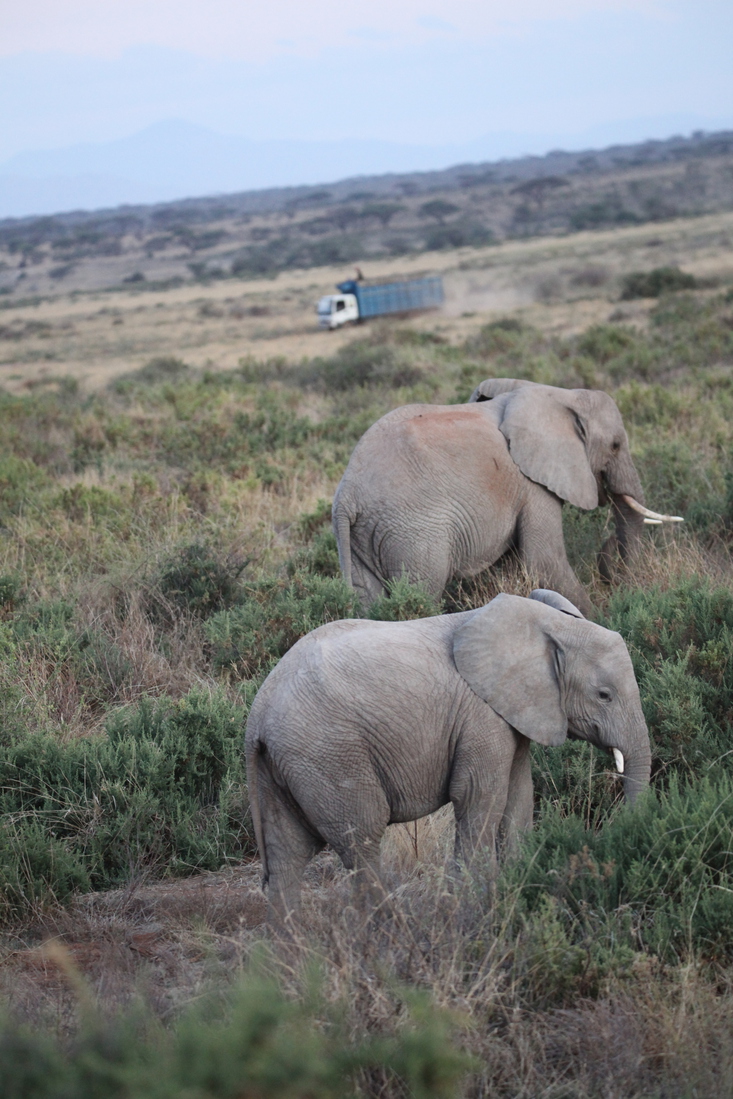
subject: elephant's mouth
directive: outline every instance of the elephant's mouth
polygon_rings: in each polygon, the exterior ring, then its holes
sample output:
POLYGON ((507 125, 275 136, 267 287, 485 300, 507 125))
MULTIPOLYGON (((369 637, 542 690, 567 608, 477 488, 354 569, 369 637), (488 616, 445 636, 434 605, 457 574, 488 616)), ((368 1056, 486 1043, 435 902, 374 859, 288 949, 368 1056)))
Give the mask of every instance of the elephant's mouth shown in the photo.
POLYGON ((569 727, 567 734, 568 740, 579 741, 585 741, 606 752, 612 757, 617 771, 619 775, 623 775, 625 770, 625 756, 621 749, 610 746, 602 740, 600 727, 594 723, 589 733, 582 735, 576 732, 569 727))

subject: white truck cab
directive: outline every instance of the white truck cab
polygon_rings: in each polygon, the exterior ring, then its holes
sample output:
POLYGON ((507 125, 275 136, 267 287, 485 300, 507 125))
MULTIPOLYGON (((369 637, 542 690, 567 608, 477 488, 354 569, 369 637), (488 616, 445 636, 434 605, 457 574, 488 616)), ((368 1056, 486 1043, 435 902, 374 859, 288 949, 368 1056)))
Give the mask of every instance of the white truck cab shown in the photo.
POLYGON ((356 322, 359 318, 359 312, 356 295, 345 293, 347 294, 328 295, 321 298, 318 303, 317 310, 319 327, 333 329, 349 322, 356 322))

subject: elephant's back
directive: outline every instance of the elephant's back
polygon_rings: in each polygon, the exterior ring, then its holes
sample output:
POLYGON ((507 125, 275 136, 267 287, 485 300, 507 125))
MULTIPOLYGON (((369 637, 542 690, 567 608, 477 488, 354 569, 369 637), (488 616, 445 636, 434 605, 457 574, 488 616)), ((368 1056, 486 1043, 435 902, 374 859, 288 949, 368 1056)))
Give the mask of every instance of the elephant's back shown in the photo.
POLYGON ((361 499, 379 498, 387 507, 391 500, 409 503, 422 483, 426 490, 419 493, 420 508, 430 510, 431 501, 441 499, 441 492, 472 492, 479 485, 485 488, 496 476, 512 479, 518 472, 510 457, 507 441, 497 426, 494 416, 481 404, 438 406, 426 404, 404 406, 389 413, 371 426, 356 446, 338 490, 358 493, 361 499))
POLYGON ((404 699, 413 693, 417 699, 458 686, 458 675, 452 659, 452 642, 454 631, 463 619, 476 613, 470 611, 407 622, 387 622, 364 620, 341 620, 323 625, 299 640, 282 658, 263 683, 251 708, 247 729, 247 739, 267 740, 297 715, 316 705, 325 711, 336 704, 343 715, 355 727, 361 716, 374 717, 373 707, 394 693, 404 699), (371 700, 371 706, 365 704, 367 695, 371 700))

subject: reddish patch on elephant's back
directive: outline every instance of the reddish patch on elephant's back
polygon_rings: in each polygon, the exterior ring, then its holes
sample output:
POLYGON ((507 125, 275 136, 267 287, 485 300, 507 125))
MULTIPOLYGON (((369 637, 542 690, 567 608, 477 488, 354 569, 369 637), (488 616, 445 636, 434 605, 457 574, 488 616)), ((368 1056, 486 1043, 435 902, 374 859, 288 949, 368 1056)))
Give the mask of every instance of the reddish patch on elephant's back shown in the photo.
POLYGON ((465 454, 466 442, 474 439, 477 447, 476 458, 483 457, 497 445, 500 451, 506 451, 506 444, 494 421, 488 417, 479 404, 464 406, 440 406, 427 409, 402 422, 400 426, 412 445, 421 448, 436 449, 442 452, 465 454))
POLYGON ((499 512, 514 505, 520 487, 521 475, 509 456, 509 445, 495 422, 479 404, 456 406, 427 407, 401 423, 402 443, 406 445, 411 458, 425 471, 436 465, 443 469, 446 461, 453 467, 462 469, 462 486, 468 493, 481 492, 491 485, 493 503, 499 512))
POLYGON ((455 430, 456 426, 465 424, 467 426, 486 425, 486 414, 481 408, 479 403, 473 405, 441 406, 423 406, 425 411, 417 412, 411 417, 403 421, 405 426, 418 430, 428 429, 433 430, 455 430))

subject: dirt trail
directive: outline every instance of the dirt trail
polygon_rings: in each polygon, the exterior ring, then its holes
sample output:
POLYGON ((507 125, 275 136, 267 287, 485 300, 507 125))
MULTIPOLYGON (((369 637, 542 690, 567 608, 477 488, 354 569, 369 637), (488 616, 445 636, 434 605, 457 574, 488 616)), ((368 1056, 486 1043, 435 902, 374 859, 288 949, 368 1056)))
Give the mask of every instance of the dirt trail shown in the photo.
MULTIPOLYGON (((315 302, 351 272, 346 267, 287 271, 272 279, 226 280, 209 285, 189 284, 166 290, 145 289, 63 294, 31 304, 12 306, 0 310, 0 384, 15 393, 62 376, 72 376, 89 390, 104 386, 122 374, 138 369, 157 354, 179 357, 197 368, 233 369, 243 357, 261 361, 280 356, 290 361, 332 354, 340 345, 370 333, 368 325, 327 332, 315 327, 315 302)), ((439 331, 449 342, 460 342, 490 320, 510 311, 547 330, 566 334, 606 320, 615 311, 619 275, 630 270, 680 263, 693 274, 709 280, 733 282, 733 213, 604 231, 512 241, 480 249, 467 248, 363 263, 369 277, 406 277, 428 272, 443 274, 447 299, 443 310, 390 321, 394 326, 439 331)), ((642 317, 649 304, 632 307, 628 318, 642 317)))

